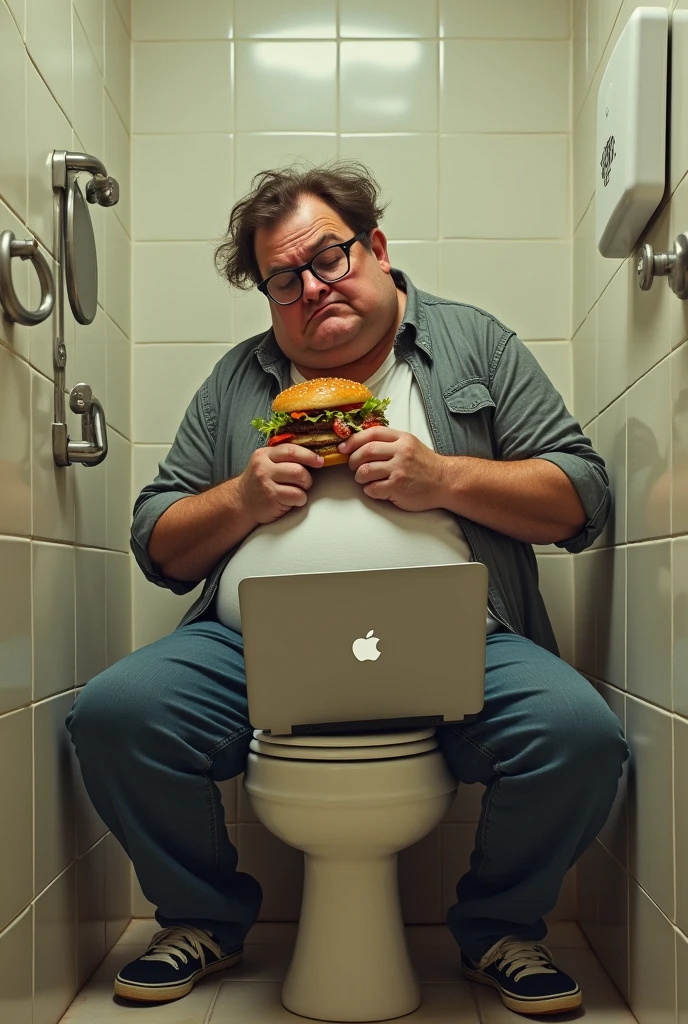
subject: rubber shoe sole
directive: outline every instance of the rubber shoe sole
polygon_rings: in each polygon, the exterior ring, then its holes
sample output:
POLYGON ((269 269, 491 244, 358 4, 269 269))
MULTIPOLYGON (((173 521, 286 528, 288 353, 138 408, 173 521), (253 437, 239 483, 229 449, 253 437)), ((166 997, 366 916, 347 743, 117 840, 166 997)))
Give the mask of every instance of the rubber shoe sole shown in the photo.
POLYGON ((148 1003, 155 1002, 164 1002, 179 999, 188 994, 192 989, 195 983, 210 974, 240 965, 243 954, 242 950, 221 959, 209 966, 196 972, 192 977, 174 985, 145 985, 135 984, 122 980, 117 976, 114 983, 114 990, 116 995, 129 1000, 148 1003))
POLYGON ((508 992, 495 980, 481 971, 472 970, 462 963, 462 970, 465 977, 472 981, 495 989, 499 992, 505 1007, 522 1014, 541 1015, 554 1014, 576 1009, 582 1004, 582 993, 579 987, 573 992, 532 999, 521 999, 508 992))

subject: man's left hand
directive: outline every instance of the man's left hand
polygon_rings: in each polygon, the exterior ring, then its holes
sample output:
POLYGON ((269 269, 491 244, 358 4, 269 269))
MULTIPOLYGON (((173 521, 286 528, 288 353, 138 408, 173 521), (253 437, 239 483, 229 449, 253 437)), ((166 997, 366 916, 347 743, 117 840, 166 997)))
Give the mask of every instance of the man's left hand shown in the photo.
POLYGON ((444 486, 444 471, 443 458, 425 445, 415 435, 381 426, 368 428, 354 433, 337 447, 350 456, 348 466, 355 474, 356 482, 363 485, 364 493, 371 498, 390 501, 400 509, 408 511, 422 511, 442 507, 442 497, 444 486))

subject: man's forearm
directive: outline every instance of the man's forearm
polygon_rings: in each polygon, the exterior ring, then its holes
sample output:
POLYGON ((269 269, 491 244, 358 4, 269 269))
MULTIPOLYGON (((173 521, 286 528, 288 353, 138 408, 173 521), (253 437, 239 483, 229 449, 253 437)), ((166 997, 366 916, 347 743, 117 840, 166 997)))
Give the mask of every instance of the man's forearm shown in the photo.
POLYGON ((231 479, 201 494, 181 499, 169 507, 158 520, 149 538, 148 553, 151 561, 164 576, 178 580, 195 582, 205 578, 212 568, 230 549, 243 540, 257 524, 246 512, 241 503, 236 479, 231 479))
POLYGON ((543 459, 531 459, 519 461, 499 461, 459 456, 443 456, 440 506, 457 514, 526 543, 548 544, 574 537, 583 527, 587 518, 576 489, 562 470, 553 463, 543 459))

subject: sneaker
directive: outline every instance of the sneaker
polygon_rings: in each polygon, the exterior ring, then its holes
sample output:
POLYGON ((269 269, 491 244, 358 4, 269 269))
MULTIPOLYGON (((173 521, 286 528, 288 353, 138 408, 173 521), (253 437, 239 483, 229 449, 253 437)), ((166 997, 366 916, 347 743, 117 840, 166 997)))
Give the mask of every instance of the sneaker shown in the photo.
POLYGON ((209 933, 191 926, 181 925, 166 928, 154 934, 146 953, 128 964, 117 974, 114 985, 115 994, 127 999, 145 1002, 159 1002, 181 998, 189 993, 196 981, 211 973, 237 965, 241 960, 243 947, 225 955, 209 933))
POLYGON ((553 965, 551 953, 545 946, 522 941, 510 935, 491 946, 477 964, 462 954, 462 967, 464 975, 473 981, 490 986, 498 990, 504 1003, 509 1009, 524 1014, 551 1014, 575 1009, 582 1004, 582 994, 577 982, 553 965))

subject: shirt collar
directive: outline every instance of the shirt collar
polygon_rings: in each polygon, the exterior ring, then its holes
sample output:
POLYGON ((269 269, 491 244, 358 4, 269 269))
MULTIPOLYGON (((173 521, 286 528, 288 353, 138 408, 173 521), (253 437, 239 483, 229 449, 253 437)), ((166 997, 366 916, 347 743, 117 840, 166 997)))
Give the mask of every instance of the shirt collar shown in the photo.
MULTIPOLYGON (((432 360, 432 349, 427 324, 427 317, 417 290, 405 273, 392 267, 391 272, 395 285, 406 292, 407 298, 404 315, 397 331, 394 346, 398 355, 404 346, 410 342, 423 350, 432 360)), ((285 366, 288 361, 277 342, 273 331, 270 327, 254 352, 264 371, 271 372, 272 366, 285 366)))

